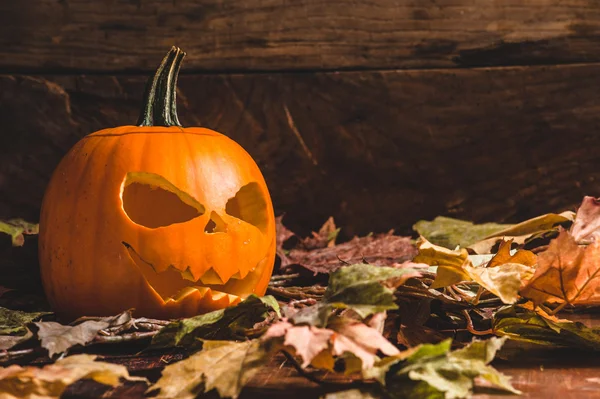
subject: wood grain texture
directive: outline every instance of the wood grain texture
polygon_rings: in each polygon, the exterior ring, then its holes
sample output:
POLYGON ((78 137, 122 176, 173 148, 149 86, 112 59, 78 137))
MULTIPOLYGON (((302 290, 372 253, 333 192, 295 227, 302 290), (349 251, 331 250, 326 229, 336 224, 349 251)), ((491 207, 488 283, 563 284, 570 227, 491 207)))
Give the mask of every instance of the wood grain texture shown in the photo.
MULTIPOLYGON (((585 194, 600 196, 600 104, 597 100, 600 85, 598 65, 578 66, 526 67, 462 70, 412 71, 185 76, 180 79, 179 104, 181 121, 188 126, 205 126, 229 135, 251 153, 266 177, 278 213, 287 212, 286 223, 303 233, 316 228, 332 214, 345 234, 379 232, 394 228, 407 234, 415 221, 444 214, 476 221, 516 221, 550 211, 574 209, 585 194)), ((59 76, 45 78, 0 76, 0 120, 4 121, 0 140, 0 217, 18 216, 37 221, 42 194, 51 172, 61 157, 79 137, 98 129, 135 122, 145 79, 133 76, 59 76)))
POLYGON ((298 0, 294 1, 274 0, 109 0, 99 1, 77 0, 29 0, 25 1, 5 1, 0 3, 0 70, 18 73, 27 70, 36 72, 73 70, 88 71, 153 70, 171 45, 178 45, 188 52, 188 67, 197 70, 221 71, 408 68, 600 62, 600 11, 595 0, 505 0, 490 2, 486 0, 366 0, 298 0))

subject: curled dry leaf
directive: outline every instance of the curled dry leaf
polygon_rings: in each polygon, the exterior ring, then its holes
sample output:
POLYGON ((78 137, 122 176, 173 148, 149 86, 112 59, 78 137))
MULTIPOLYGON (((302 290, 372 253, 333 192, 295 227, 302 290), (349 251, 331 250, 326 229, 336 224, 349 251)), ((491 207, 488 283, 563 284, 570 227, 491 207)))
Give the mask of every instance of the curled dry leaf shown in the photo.
POLYGON ((260 344, 257 339, 243 342, 219 341, 203 341, 203 349, 188 358, 165 367, 159 380, 147 391, 161 390, 156 397, 160 399, 193 399, 201 392, 208 392, 215 389, 221 398, 237 398, 242 389, 261 367, 268 362, 270 355, 260 344))
POLYGON ((520 223, 503 230, 494 233, 482 240, 469 246, 468 249, 478 254, 483 254, 490 253, 492 248, 501 240, 512 239, 517 245, 522 245, 537 236, 543 236, 549 233, 554 233, 559 226, 566 226, 573 222, 576 213, 570 211, 566 211, 559 214, 552 213, 539 216, 520 223))
POLYGON ((569 232, 562 230, 557 238, 552 241, 547 250, 538 255, 538 265, 534 275, 520 291, 521 295, 531 300, 537 305, 547 302, 575 305, 600 303, 600 269, 598 265, 600 258, 600 242, 595 242, 586 247, 580 247, 574 238, 569 232))
POLYGON ((420 237, 417 243, 418 254, 414 259, 414 261, 438 267, 436 277, 430 288, 440 288, 455 284, 464 281, 469 281, 470 277, 465 270, 465 266, 471 265, 468 253, 464 248, 453 250, 432 244, 423 237, 420 237))
POLYGON ((92 379, 99 383, 114 386, 118 385, 121 378, 133 381, 148 381, 144 378, 131 377, 125 366, 102 362, 96 362, 94 355, 81 354, 67 357, 42 368, 34 367, 23 367, 15 365, 0 369, 0 397, 4 399, 58 399, 69 385, 81 379, 92 379))

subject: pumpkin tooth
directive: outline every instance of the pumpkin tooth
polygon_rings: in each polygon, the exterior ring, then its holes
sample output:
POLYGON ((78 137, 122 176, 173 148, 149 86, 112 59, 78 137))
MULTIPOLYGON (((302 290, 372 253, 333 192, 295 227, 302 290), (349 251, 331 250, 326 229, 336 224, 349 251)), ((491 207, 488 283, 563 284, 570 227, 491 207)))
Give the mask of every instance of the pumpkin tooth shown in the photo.
POLYGON ((203 284, 212 285, 222 285, 226 283, 226 281, 223 281, 219 275, 217 274, 215 270, 211 268, 211 269, 207 270, 199 279, 203 284))

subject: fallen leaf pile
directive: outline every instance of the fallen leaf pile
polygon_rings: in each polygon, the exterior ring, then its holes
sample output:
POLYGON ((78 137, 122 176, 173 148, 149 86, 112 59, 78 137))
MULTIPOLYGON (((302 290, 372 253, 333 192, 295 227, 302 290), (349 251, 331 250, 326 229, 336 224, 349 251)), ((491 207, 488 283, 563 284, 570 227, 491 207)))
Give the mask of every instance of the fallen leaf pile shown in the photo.
MULTIPOLYGON (((570 320, 564 311, 600 306, 600 200, 586 196, 576 213, 547 214, 513 225, 489 223, 480 225, 446 217, 415 223, 415 238, 396 236, 393 232, 357 237, 339 244, 339 230, 332 218, 308 238, 298 237, 277 219, 277 267, 265 297, 251 296, 235 306, 182 320, 157 320, 133 317, 131 309, 112 317, 87 317, 62 325, 48 312, 28 312, 0 307, 0 397, 58 398, 76 381, 87 378, 114 387, 127 380, 144 385, 147 395, 159 398, 193 398, 204 392, 236 399, 261 371, 273 367, 290 367, 314 382, 328 384, 328 376, 337 375, 346 379, 323 398, 468 398, 482 381, 502 393, 520 394, 508 378, 491 365, 496 355, 512 343, 525 351, 531 348, 570 348, 600 352, 600 331, 570 320), (160 377, 151 381, 131 377, 125 367, 97 360, 86 352, 124 342, 135 344, 143 351, 183 351, 183 358, 165 366, 160 377), (42 367, 15 365, 27 363, 27 359, 51 363, 42 367)), ((23 245, 25 234, 35 233, 35 226, 15 220, 0 223, 0 231, 10 234, 13 245, 23 245)))

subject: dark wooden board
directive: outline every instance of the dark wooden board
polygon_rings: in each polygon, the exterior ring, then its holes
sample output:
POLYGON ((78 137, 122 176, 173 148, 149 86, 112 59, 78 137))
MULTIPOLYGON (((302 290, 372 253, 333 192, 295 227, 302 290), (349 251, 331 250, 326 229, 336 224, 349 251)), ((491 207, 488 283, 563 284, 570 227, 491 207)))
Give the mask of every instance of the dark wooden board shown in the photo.
POLYGON ((195 70, 227 71, 410 68, 495 65, 570 63, 600 61, 600 11, 595 0, 535 1, 506 0, 491 2, 487 0, 365 0, 300 0, 290 1, 268 0, 172 0, 122 0, 100 1, 76 0, 29 0, 25 1, 3 1, 0 5, 0 70, 5 72, 92 71, 153 70, 169 47, 176 44, 189 52, 188 63, 195 70))
MULTIPOLYGON (((597 100, 600 89, 600 65, 575 66, 525 67, 459 70, 183 76, 180 80, 179 105, 183 125, 205 126, 229 135, 249 151, 264 172, 278 213, 287 212, 287 223, 301 232, 317 228, 331 214, 347 234, 376 232, 394 228, 406 234, 416 220, 444 214, 476 221, 517 221, 551 211, 574 210, 584 195, 600 195, 600 105, 597 100)), ((145 79, 137 76, 70 76, 30 77, 0 76, 0 119, 3 125, 0 135, 0 218, 23 217, 36 221, 45 186, 56 163, 78 138, 97 129, 135 122, 145 79)))

